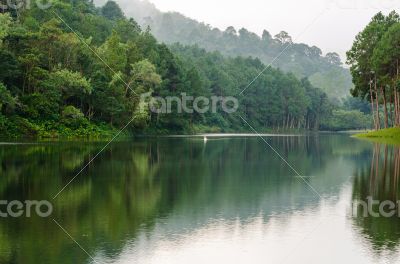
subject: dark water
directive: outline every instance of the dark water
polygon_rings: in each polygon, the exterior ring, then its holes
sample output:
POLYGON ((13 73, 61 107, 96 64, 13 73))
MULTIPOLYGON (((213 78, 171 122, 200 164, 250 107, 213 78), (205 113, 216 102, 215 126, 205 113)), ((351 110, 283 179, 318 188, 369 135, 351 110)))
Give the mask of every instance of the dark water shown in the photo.
POLYGON ((52 215, 46 218, 38 217, 0 218, 0 263, 211 263, 399 263, 400 217, 389 218, 354 216, 351 211, 351 202, 364 200, 369 196, 382 200, 398 200, 400 153, 398 148, 356 140, 344 135, 320 135, 305 137, 274 137, 266 139, 293 167, 302 176, 300 177, 259 138, 211 138, 206 143, 200 138, 178 138, 144 139, 113 143, 73 180, 63 191, 59 193, 103 147, 106 143, 44 143, 21 145, 0 145, 0 200, 50 200, 54 207, 52 215))

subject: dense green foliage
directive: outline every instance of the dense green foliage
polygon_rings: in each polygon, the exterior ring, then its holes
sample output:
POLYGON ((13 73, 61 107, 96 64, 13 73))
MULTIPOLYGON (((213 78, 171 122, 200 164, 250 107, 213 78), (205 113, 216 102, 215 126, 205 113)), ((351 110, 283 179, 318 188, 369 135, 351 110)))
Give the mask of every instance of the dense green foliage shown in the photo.
POLYGON ((0 129, 3 136, 21 135, 42 136, 102 134, 106 131, 113 131, 113 127, 121 127, 133 119, 131 128, 142 131, 146 129, 159 127, 179 131, 190 128, 183 118, 180 124, 174 123, 174 117, 162 118, 152 123, 151 113, 138 113, 139 94, 147 92, 174 94, 187 90, 185 71, 166 46, 160 44, 147 32, 143 32, 133 20, 126 20, 117 5, 111 2, 101 9, 96 9, 90 1, 58 1, 53 3, 52 8, 47 10, 35 8, 24 10, 19 15, 18 19, 9 14, 0 14, 0 20, 7 22, 1 24, 2 47, 0 53, 1 125, 0 129))
MULTIPOLYGON (((200 75, 200 79, 204 80, 208 91, 216 95, 237 95, 240 97, 240 111, 243 116, 250 119, 260 127, 280 129, 297 129, 301 128, 312 129, 319 129, 319 124, 320 120, 330 114, 329 109, 331 106, 326 94, 319 89, 312 86, 307 79, 299 80, 292 74, 287 74, 275 69, 271 68, 256 80, 251 87, 250 86, 242 96, 237 94, 242 90, 236 88, 240 87, 245 88, 248 84, 265 66, 258 59, 246 58, 226 58, 217 52, 209 53, 195 46, 191 47, 185 47, 180 45, 176 45, 171 48, 184 63, 193 69, 197 69, 200 75)), ((231 118, 230 115, 220 122, 225 122, 231 118)), ((237 126, 243 126, 241 122, 237 126)), ((235 120, 230 121, 235 123, 235 120)))
MULTIPOLYGON (((247 58, 226 58, 217 52, 210 53, 195 46, 186 47, 178 44, 170 48, 157 42, 148 30, 143 31, 133 19, 125 19, 120 8, 113 2, 108 2, 103 8, 96 8, 91 1, 84 0, 72 2, 59 0, 54 2, 50 9, 42 10, 34 7, 19 11, 18 15, 10 13, 0 14, 0 41, 0 135, 9 137, 22 135, 43 137, 108 135, 129 123, 128 131, 136 134, 246 131, 250 130, 239 117, 244 117, 259 131, 271 130, 280 131, 304 129, 318 130, 325 119, 324 129, 330 129, 329 117, 337 106, 329 101, 326 94, 314 86, 306 79, 299 80, 293 75, 271 68, 263 74, 240 96, 241 91, 266 67, 259 59, 247 58), (148 101, 140 101, 140 95, 149 94, 154 97, 181 96, 182 92, 192 96, 236 96, 240 102, 238 112, 229 114, 224 111, 188 114, 177 111, 166 114, 155 113, 148 109, 148 101)), ((359 128, 350 124, 342 126, 332 126, 334 130, 344 128, 359 128)))
POLYGON ((370 117, 364 114, 358 110, 347 111, 343 110, 334 110, 329 118, 323 121, 322 129, 331 130, 337 130, 335 131, 357 129, 362 130, 369 129, 371 126, 370 117))
POLYGON ((187 45, 197 45, 209 51, 218 51, 225 55, 233 57, 240 56, 246 57, 250 56, 258 58, 265 64, 271 63, 275 68, 279 68, 286 72, 290 72, 294 73, 296 77, 301 78, 307 77, 314 86, 319 87, 331 97, 340 98, 347 96, 350 90, 353 86, 348 69, 341 67, 342 63, 338 54, 333 52, 328 53, 324 56, 318 47, 294 42, 287 32, 282 31, 274 37, 265 29, 261 37, 254 33, 249 31, 244 28, 237 30, 232 27, 228 27, 224 32, 218 29, 192 19, 186 17, 178 13, 164 13, 160 11, 152 4, 147 1, 137 0, 130 0, 128 1, 119 1, 124 7, 125 14, 134 18, 138 23, 144 27, 149 26, 156 38, 168 44, 179 43, 187 45), (278 55, 280 59, 274 60, 278 55))
POLYGON ((357 35, 352 48, 347 54, 355 87, 352 91, 353 96, 369 100, 371 104, 370 106, 373 112, 375 129, 386 128, 400 125, 400 87, 399 76, 400 70, 399 66, 400 52, 400 16, 394 11, 386 16, 381 13, 376 14, 362 32, 357 35), (383 118, 380 116, 383 111, 383 118))

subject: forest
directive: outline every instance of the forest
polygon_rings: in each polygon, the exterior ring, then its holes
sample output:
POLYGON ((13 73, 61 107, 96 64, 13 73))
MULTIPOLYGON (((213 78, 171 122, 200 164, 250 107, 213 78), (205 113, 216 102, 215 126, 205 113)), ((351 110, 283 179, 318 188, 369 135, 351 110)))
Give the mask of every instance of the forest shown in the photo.
POLYGON ((352 92, 353 96, 361 98, 369 101, 375 129, 378 130, 383 128, 396 127, 400 125, 400 70, 399 66, 400 52, 400 16, 394 11, 386 16, 380 12, 373 17, 371 21, 357 36, 354 42, 351 50, 347 52, 348 62, 351 67, 351 72, 355 86, 352 92))
MULTIPOLYGON (((232 57, 241 56, 246 57, 250 56, 258 58, 265 64, 269 64, 286 72, 290 72, 300 79, 307 77, 313 85, 320 88, 332 98, 345 98, 353 86, 349 69, 342 67, 341 57, 335 52, 329 52, 324 55, 319 47, 300 43, 287 32, 283 30, 274 36, 266 28, 259 35, 244 28, 237 29, 231 26, 223 30, 215 28, 208 24, 199 22, 176 12, 161 12, 151 3, 146 0, 119 0, 126 14, 134 18, 143 27, 150 26, 152 34, 159 40, 168 44, 181 43, 187 45, 198 45, 208 51, 220 51, 223 55, 232 57), (279 56, 278 60, 274 59, 279 56)), ((283 22, 282 28, 286 27, 283 22)))
POLYGON ((187 46, 178 43, 171 46, 158 42, 151 32, 151 28, 142 29, 134 19, 125 17, 120 7, 114 1, 109 1, 102 7, 96 7, 90 0, 56 0, 46 11, 33 6, 16 10, 4 10, 0 15, 0 137, 62 137, 111 135, 128 124, 127 133, 136 135, 153 134, 213 132, 235 132, 246 131, 240 116, 245 117, 258 131, 326 130, 364 129, 370 127, 369 110, 362 101, 348 99, 343 103, 332 99, 321 89, 312 85, 308 79, 270 67, 240 96, 240 92, 267 66, 259 59, 250 57, 227 57, 217 51, 211 52, 197 46, 187 46), (141 106, 139 95, 148 92, 154 97, 178 96, 183 93, 199 96, 237 96, 240 106, 237 113, 229 114, 222 111, 215 113, 197 113, 191 114, 175 112, 168 114, 161 114, 150 111, 138 111, 141 106))

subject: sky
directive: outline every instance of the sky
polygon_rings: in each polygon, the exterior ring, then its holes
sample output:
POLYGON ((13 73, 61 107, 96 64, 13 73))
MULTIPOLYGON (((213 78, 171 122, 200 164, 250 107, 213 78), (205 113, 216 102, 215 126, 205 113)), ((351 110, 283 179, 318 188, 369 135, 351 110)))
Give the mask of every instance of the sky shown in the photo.
POLYGON ((370 20, 374 14, 381 11, 387 14, 392 10, 400 11, 400 0, 248 0, 244 1, 232 0, 150 0, 160 11, 176 11, 192 18, 223 30, 229 26, 234 26, 237 30, 243 27, 260 35, 264 29, 268 30, 273 36, 282 30, 287 31, 292 37, 295 42, 302 42, 311 46, 315 45, 322 49, 324 53, 331 52, 338 52, 345 62, 345 52, 350 49, 356 34, 361 31, 370 20))

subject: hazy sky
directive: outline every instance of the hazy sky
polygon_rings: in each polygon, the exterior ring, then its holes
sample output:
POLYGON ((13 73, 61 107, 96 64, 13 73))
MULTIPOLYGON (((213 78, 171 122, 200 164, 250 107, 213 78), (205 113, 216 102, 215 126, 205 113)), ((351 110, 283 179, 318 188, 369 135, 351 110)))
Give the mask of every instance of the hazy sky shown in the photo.
POLYGON ((369 21, 372 16, 380 11, 387 13, 394 9, 399 10, 400 0, 248 0, 244 1, 220 0, 150 0, 160 11, 177 11, 187 16, 219 28, 224 29, 231 25, 238 29, 244 27, 260 35, 265 28, 273 35, 282 30, 287 31, 293 38, 295 42, 301 42, 320 47, 324 52, 335 51, 339 53, 344 61, 345 52, 350 48, 355 36, 369 21))

